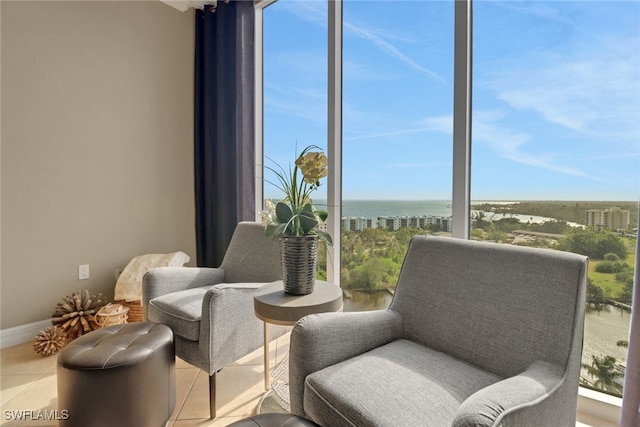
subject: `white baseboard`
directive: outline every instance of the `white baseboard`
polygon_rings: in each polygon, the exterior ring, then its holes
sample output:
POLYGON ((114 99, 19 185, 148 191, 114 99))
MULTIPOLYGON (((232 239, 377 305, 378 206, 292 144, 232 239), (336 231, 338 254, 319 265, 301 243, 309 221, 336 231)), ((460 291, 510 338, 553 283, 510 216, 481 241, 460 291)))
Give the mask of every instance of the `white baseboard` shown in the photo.
POLYGON ((33 341, 37 334, 51 325, 51 319, 48 319, 28 324, 0 330, 0 348, 8 347, 26 342, 33 341))

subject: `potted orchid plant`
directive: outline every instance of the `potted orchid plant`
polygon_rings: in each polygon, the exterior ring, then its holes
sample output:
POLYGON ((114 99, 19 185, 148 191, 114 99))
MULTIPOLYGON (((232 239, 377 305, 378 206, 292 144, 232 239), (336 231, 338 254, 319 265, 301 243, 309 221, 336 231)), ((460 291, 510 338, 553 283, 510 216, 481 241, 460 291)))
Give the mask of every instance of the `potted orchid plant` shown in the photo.
POLYGON ((261 213, 266 234, 280 239, 281 244, 282 272, 285 292, 298 295, 312 293, 316 275, 318 238, 328 245, 332 245, 331 235, 318 227, 320 223, 325 221, 328 215, 327 210, 318 210, 313 205, 311 195, 321 184, 320 180, 328 175, 328 162, 326 156, 318 146, 310 145, 304 149, 296 159, 293 167, 286 171, 280 166, 272 167, 264 166, 277 176, 277 183, 265 180, 284 192, 284 197, 274 205, 270 200, 266 200, 266 210, 261 213))
POLYGON ((262 214, 263 223, 266 227, 266 234, 273 237, 318 235, 328 245, 332 244, 332 238, 326 231, 319 229, 318 225, 326 220, 329 213, 325 210, 317 210, 313 205, 311 193, 320 187, 320 180, 328 175, 328 159, 318 146, 312 145, 305 148, 296 159, 293 169, 289 168, 288 172, 278 165, 277 169, 268 166, 264 167, 273 172, 278 179, 278 183, 267 181, 282 191, 285 197, 274 205, 269 199, 266 203, 266 209, 262 214))

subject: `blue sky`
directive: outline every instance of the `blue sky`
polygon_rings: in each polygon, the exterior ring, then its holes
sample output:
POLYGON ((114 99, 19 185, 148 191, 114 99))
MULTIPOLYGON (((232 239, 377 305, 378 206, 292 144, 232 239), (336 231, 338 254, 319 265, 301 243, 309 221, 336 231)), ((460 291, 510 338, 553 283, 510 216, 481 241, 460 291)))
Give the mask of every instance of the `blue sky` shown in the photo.
MULTIPOLYGON (((638 200, 640 189, 640 1, 484 1, 474 2, 474 32, 472 200, 638 200)), ((343 198, 348 199, 450 199, 452 174, 453 1, 379 1, 345 0, 344 11, 343 198)), ((290 163, 298 150, 311 143, 326 147, 327 75, 326 2, 280 0, 265 10, 265 153, 281 165, 290 163)))

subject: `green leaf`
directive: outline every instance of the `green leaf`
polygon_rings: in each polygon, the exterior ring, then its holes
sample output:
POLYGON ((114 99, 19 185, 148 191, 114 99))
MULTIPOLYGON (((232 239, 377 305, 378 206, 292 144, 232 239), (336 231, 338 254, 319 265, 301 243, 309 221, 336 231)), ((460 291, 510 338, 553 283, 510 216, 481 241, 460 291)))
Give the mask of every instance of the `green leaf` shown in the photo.
POLYGON ((265 230, 265 234, 269 237, 280 237, 283 233, 285 229, 286 225, 286 223, 280 224, 274 223, 270 223, 272 224, 268 224, 265 230))
POLYGON ((325 222, 328 216, 328 212, 324 210, 316 210, 316 216, 323 222, 325 222))
POLYGON ((323 240, 327 245, 332 246, 333 244, 330 234, 323 230, 317 229, 316 228, 315 233, 323 240))
POLYGON ((314 213, 311 208, 307 209, 308 205, 310 207, 307 203, 303 209, 298 216, 300 221, 300 225, 305 235, 307 234, 318 225, 318 221, 314 213))
POLYGON ((290 221, 293 216, 293 213, 290 207, 286 204, 282 202, 278 202, 275 209, 276 216, 279 222, 283 223, 287 224, 286 223, 290 221))

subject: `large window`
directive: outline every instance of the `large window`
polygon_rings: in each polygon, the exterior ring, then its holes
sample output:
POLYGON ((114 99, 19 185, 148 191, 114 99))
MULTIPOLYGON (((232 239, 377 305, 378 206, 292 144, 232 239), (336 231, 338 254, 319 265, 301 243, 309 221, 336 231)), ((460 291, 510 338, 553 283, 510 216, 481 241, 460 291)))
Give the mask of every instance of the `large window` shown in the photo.
POLYGON ((334 280, 341 281, 348 298, 354 289, 369 289, 377 295, 365 303, 353 302, 349 310, 384 308, 390 299, 378 290, 393 287, 409 237, 416 233, 446 233, 466 228, 475 239, 572 251, 589 255, 590 263, 585 347, 581 385, 619 396, 625 361, 633 269, 640 187, 640 78, 640 3, 633 1, 565 1, 475 2, 473 6, 473 93, 453 75, 471 63, 453 63, 466 52, 456 52, 453 34, 466 35, 470 28, 454 17, 454 7, 463 1, 339 1, 330 3, 344 6, 341 32, 331 24, 325 1, 279 1, 265 10, 265 72, 264 79, 265 155, 289 162, 295 140, 335 148, 342 156, 342 168, 334 173, 342 198, 328 201, 341 208, 341 233, 334 238, 341 263, 332 267, 334 280), (328 66, 335 47, 326 43, 328 32, 344 41, 335 48, 343 60, 338 106, 327 101, 335 68, 328 66), (457 157, 458 139, 466 122, 458 100, 472 100, 471 156, 457 157), (332 111, 342 110, 342 134, 334 140, 327 131, 332 111), (456 177, 466 178, 470 172, 470 188, 456 185, 456 177), (460 216, 460 200, 472 200, 460 216), (453 105, 454 91, 467 90, 453 105))
MULTIPOLYGON (((285 196, 278 186, 278 178, 272 170, 279 171, 286 176, 296 157, 306 146, 315 145, 326 150, 327 142, 327 3, 319 1, 280 0, 264 10, 263 63, 263 95, 264 99, 263 132, 263 145, 264 155, 263 164, 264 188, 263 198, 276 202, 285 196)), ((326 186, 322 186, 313 193, 315 206, 325 210, 327 197, 326 186)), ((321 279, 326 277, 326 251, 321 247, 319 271, 321 279)))
MULTIPOLYGON (((265 165, 272 166, 276 163, 286 168, 304 147, 314 144, 326 148, 327 140, 327 31, 326 23, 327 9, 326 2, 312 1, 279 0, 264 10, 263 62, 264 142, 265 165)), ((264 196, 270 198, 279 198, 283 196, 278 189, 266 182, 264 188, 264 196)), ((266 170, 265 175, 269 182, 275 179, 266 170)))
POLYGON ((621 396, 630 316, 631 292, 634 267, 640 173, 637 162, 640 155, 640 82, 640 5, 636 2, 554 2, 479 2, 474 5, 473 62, 473 143, 472 162, 473 238, 528 246, 545 247, 581 253, 590 256, 589 282, 581 385, 621 396))
POLYGON ((346 292, 345 310, 360 310, 381 308, 389 303, 411 235, 428 231, 447 234, 451 232, 452 152, 451 142, 453 90, 453 2, 402 1, 384 2, 350 1, 344 3, 342 179, 342 224, 341 285, 346 292))

